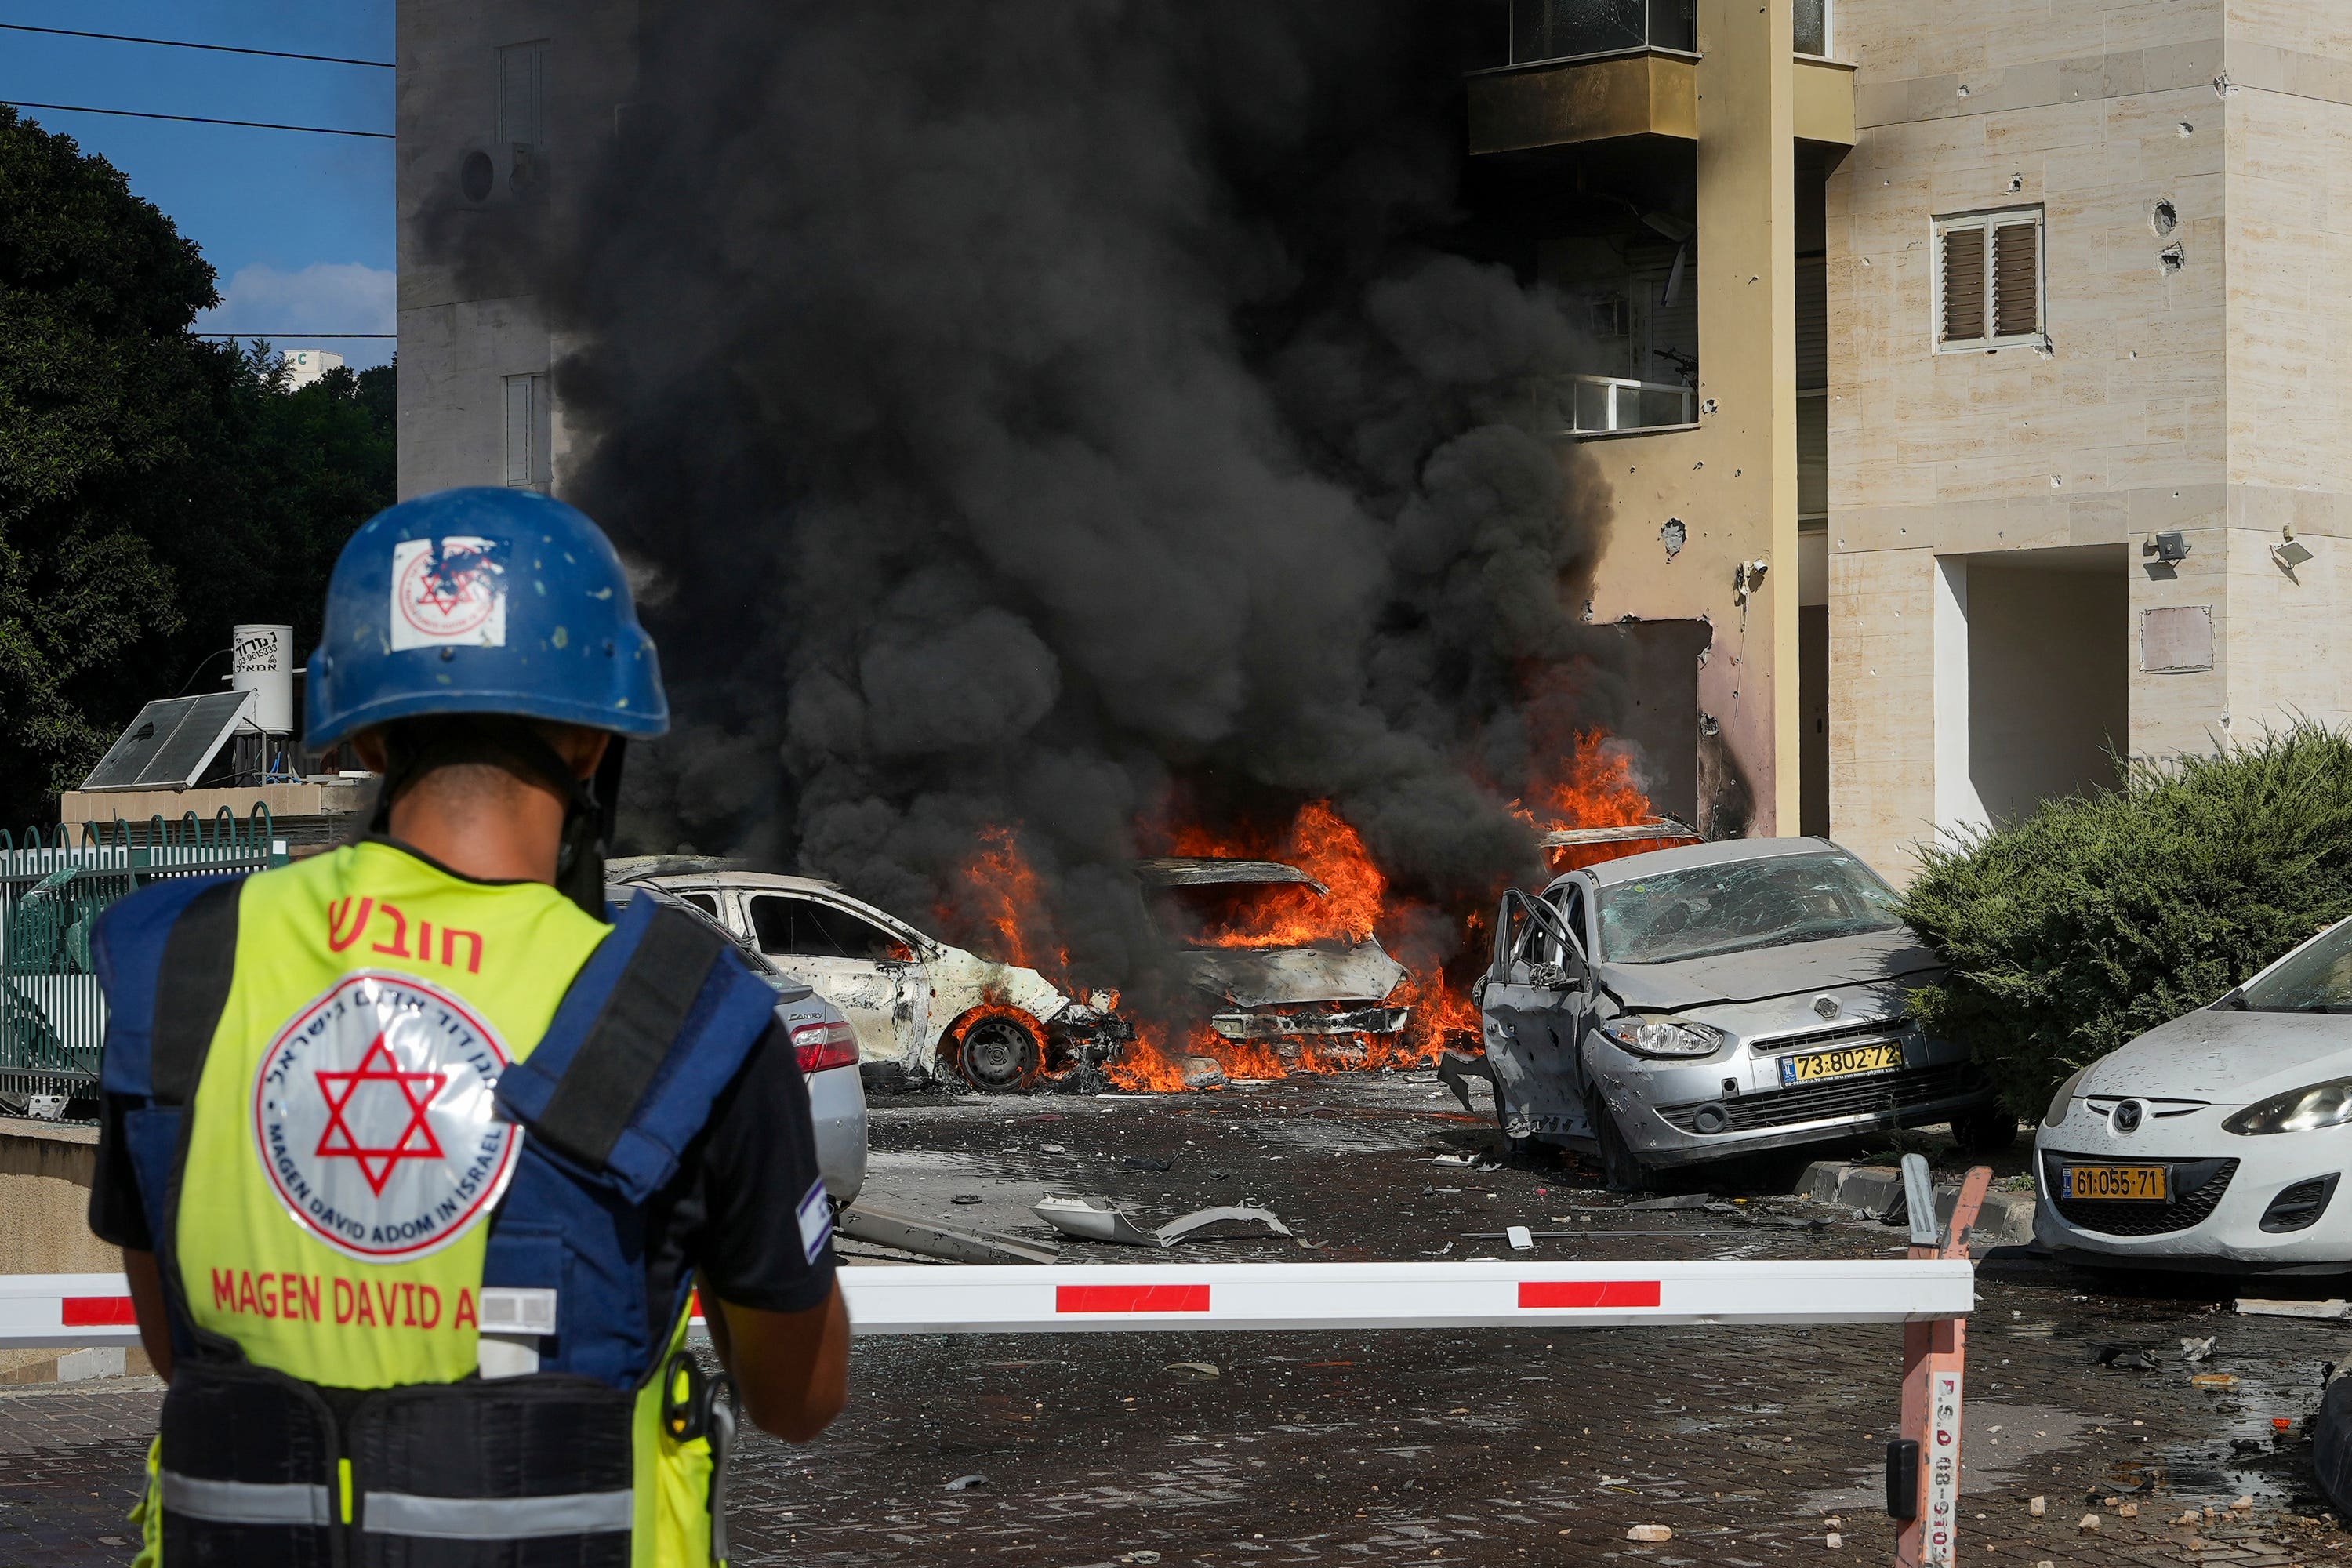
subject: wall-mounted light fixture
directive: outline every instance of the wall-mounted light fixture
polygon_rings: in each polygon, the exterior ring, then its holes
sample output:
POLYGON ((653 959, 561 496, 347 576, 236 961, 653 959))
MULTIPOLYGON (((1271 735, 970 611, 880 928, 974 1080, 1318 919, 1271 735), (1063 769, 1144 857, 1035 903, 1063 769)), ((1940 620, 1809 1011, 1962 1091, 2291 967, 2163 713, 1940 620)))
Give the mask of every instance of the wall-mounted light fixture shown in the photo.
POLYGON ((2167 566, 2175 566, 2189 553, 2191 548, 2182 532, 2168 531, 2156 533, 2144 544, 2144 554, 2167 566))

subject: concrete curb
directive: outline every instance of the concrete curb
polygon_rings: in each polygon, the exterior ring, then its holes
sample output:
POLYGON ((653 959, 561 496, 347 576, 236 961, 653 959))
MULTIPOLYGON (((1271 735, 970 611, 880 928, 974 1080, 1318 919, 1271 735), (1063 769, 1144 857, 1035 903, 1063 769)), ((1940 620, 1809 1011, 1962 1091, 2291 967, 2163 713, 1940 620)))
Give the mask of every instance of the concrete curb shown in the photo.
MULTIPOLYGON (((1798 1182, 1794 1195, 1812 1201, 1869 1210, 1873 1215, 1885 1213, 1902 1193, 1901 1171, 1892 1166, 1865 1166, 1844 1162, 1813 1162, 1798 1182)), ((2032 1193, 1995 1190, 1987 1194, 1971 1242, 1971 1251, 1979 1252, 1995 1246, 2029 1244, 2032 1241, 2035 1196, 2032 1193)), ((1958 1184, 1937 1184, 1937 1216, 1948 1223, 1957 1196, 1958 1184)))

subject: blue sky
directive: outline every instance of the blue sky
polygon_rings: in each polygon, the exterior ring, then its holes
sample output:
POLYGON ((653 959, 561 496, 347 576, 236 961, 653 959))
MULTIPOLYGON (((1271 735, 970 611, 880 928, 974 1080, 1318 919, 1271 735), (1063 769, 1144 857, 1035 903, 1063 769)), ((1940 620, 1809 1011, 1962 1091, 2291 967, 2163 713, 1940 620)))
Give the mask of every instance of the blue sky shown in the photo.
MULTIPOLYGON (((304 338, 300 332, 394 331, 394 160, 392 142, 36 110, 21 111, 124 170, 135 193, 165 211, 218 269, 224 305, 199 321, 200 330, 273 332, 278 348, 316 347, 341 353, 356 367, 389 360, 394 342, 304 338)), ((393 130, 394 71, 0 31, 0 99, 383 131, 393 130)), ((0 22, 383 60, 393 59, 394 0, 0 0, 0 22)))

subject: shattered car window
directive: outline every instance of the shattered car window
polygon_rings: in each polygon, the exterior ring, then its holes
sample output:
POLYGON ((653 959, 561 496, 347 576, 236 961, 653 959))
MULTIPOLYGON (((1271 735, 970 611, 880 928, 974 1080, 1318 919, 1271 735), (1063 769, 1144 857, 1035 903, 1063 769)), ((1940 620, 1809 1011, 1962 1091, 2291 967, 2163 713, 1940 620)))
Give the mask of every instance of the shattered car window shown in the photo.
POLYGON ((1821 853, 1737 861, 1666 872, 1603 889, 1599 905, 1602 959, 1622 963, 1664 963, 1898 929, 1895 893, 1861 862, 1843 853, 1821 853))
POLYGON ((780 895, 763 895, 748 900, 759 947, 767 953, 877 961, 905 961, 912 955, 907 945, 890 933, 848 911, 810 900, 780 895))
POLYGON ((2352 1013, 2352 922, 2329 931, 2282 962, 2276 969, 2244 986, 2241 994, 2246 1010, 2265 1012, 2352 1013))

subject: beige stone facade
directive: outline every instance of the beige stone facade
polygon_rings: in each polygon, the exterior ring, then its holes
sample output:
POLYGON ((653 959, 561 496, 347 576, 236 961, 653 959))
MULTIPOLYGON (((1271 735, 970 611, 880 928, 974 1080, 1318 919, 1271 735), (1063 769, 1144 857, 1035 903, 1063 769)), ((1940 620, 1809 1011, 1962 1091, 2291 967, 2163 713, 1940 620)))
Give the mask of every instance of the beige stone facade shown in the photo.
POLYGON ((2352 10, 2324 0, 2136 0, 2074 7, 2025 0, 1840 0, 1835 50, 1856 64, 1857 143, 1826 184, 1831 799, 1834 835, 1899 879, 1923 838, 2029 808, 2033 800, 2112 776, 2102 751, 2160 758, 2305 716, 2336 723, 2352 716, 2340 669, 2352 464, 2343 343, 2352 304, 2340 282, 2352 222, 2352 10), (1975 351, 1937 346, 1937 218, 1999 209, 2040 209, 2045 341, 1975 351))

